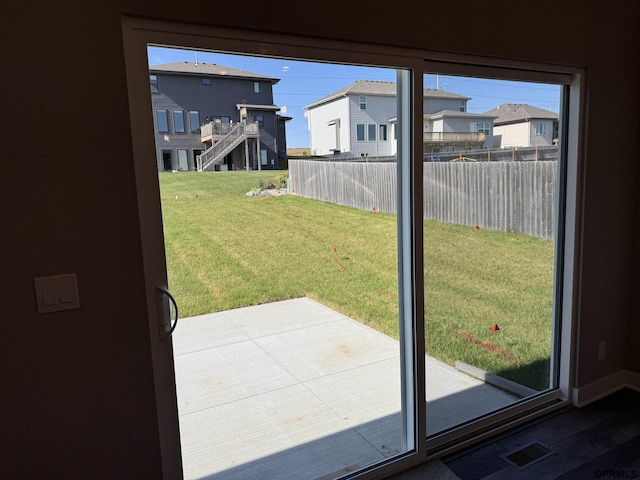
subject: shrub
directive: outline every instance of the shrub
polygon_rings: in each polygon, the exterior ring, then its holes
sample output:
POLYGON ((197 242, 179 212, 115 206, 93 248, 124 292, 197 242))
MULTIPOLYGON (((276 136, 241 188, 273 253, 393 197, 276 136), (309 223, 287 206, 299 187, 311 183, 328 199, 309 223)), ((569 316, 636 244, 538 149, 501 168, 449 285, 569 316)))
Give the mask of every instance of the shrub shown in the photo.
POLYGON ((288 171, 285 171, 275 177, 275 183, 277 186, 277 188, 283 188, 287 186, 287 181, 289 176, 288 171))
POLYGON ((272 189, 277 188, 273 181, 268 179, 261 179, 259 183, 259 189, 262 190, 272 189))

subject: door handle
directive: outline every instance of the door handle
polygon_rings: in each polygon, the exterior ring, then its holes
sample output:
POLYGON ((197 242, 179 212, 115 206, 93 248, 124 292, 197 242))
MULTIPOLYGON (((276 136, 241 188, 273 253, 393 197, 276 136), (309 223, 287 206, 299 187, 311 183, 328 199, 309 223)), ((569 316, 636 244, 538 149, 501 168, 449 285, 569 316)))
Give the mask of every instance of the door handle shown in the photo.
POLYGON ((161 341, 167 338, 172 334, 176 327, 178 322, 178 309, 177 302, 167 288, 156 286, 156 297, 158 305, 159 326, 159 330, 161 341), (167 304, 166 300, 167 298, 172 305, 173 309, 169 306, 169 313, 167 316, 167 304), (172 319, 171 310, 175 312, 172 319))

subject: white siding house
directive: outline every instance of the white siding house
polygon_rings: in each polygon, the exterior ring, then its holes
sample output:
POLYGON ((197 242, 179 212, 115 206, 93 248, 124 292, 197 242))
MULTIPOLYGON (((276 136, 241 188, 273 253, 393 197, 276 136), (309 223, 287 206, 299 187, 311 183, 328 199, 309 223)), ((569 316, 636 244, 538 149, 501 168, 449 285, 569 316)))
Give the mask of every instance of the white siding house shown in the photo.
POLYGON ((395 143, 392 133, 392 124, 396 115, 396 91, 395 84, 390 82, 358 81, 307 106, 307 116, 310 133, 311 151, 312 155, 331 155, 345 152, 354 156, 383 156, 394 155, 396 151, 395 143))
MULTIPOLYGON (((311 154, 325 156, 336 155, 356 157, 369 156, 391 156, 396 154, 396 121, 397 111, 396 84, 391 82, 359 80, 308 105, 306 114, 310 132, 311 154)), ((493 116, 466 113, 469 97, 437 89, 424 89, 424 152, 469 150, 492 146, 493 116)))
POLYGON ((325 109, 319 109, 307 112, 308 123, 318 125, 318 128, 310 130, 310 137, 311 145, 315 147, 315 152, 312 147, 311 154, 326 154, 341 151, 342 145, 349 145, 349 125, 343 121, 349 117, 349 99, 345 97, 335 100, 333 110, 325 109))
POLYGON ((496 148, 549 146, 556 145, 558 138, 558 113, 525 104, 503 104, 483 114, 494 116, 494 140, 496 148))

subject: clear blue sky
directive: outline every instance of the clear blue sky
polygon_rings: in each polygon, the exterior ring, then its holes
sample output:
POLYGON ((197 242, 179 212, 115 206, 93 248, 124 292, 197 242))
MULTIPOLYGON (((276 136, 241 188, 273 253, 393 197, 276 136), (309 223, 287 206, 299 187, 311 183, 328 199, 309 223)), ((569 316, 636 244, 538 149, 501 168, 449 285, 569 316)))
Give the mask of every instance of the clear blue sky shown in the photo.
MULTIPOLYGON (((391 69, 329 64, 203 52, 198 52, 197 57, 199 62, 213 63, 274 77, 281 79, 273 88, 274 103, 284 109, 279 113, 293 118, 287 125, 287 147, 310 147, 307 121, 304 116, 305 106, 357 80, 378 80, 395 82, 396 78, 395 70, 391 69)), ((430 88, 438 88, 469 97, 468 111, 474 113, 483 113, 503 103, 522 103, 557 112, 559 108, 560 90, 558 86, 552 85, 426 74, 424 78, 424 86, 430 88)), ((195 61, 196 55, 193 51, 154 47, 148 47, 149 66, 178 61, 195 61)))

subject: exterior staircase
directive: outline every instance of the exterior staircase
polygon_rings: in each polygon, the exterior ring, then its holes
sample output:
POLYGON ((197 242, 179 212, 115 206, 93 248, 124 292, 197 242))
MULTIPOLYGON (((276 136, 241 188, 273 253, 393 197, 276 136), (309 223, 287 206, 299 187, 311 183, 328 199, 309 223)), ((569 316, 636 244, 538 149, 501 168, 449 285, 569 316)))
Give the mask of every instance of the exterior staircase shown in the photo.
POLYGON ((243 142, 249 138, 259 138, 259 127, 257 122, 250 123, 243 121, 234 126, 228 133, 201 154, 198 167, 198 171, 214 170, 215 166, 223 162, 224 158, 243 142))

